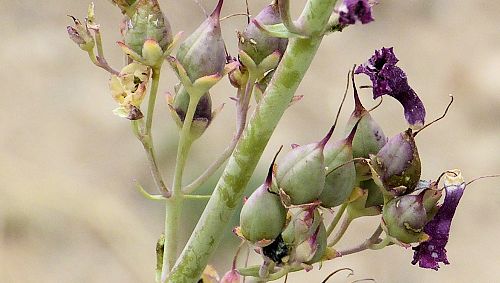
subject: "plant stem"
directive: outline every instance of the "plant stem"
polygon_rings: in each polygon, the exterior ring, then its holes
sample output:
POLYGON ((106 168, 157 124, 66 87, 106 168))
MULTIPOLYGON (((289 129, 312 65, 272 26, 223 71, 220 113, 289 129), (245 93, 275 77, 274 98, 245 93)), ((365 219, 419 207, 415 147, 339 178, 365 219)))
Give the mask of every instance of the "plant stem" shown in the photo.
POLYGON ((188 185, 183 188, 183 193, 188 194, 194 191, 206 182, 220 167, 231 155, 239 140, 242 134, 246 124, 249 102, 252 95, 254 82, 249 78, 245 88, 239 88, 238 91, 237 118, 236 132, 231 141, 222 154, 201 174, 198 178, 188 185), (250 84, 251 88, 248 88, 250 84))
POLYGON ((160 75, 161 67, 159 68, 153 68, 152 71, 152 81, 149 98, 146 119, 146 125, 145 129, 146 131, 145 133, 150 139, 152 141, 151 133, 151 129, 152 125, 154 111, 156 98, 158 90, 160 75))
POLYGON ((168 274, 173 267, 177 258, 178 234, 180 214, 182 209, 182 204, 184 199, 184 195, 182 191, 182 177, 189 151, 192 144, 192 140, 190 136, 192 121, 201 95, 195 94, 190 94, 190 99, 188 108, 180 135, 176 160, 176 164, 174 176, 172 194, 166 201, 165 234, 165 241, 163 263, 161 283, 165 281, 168 274))
POLYGON ((353 219, 354 218, 351 218, 349 214, 345 216, 341 224, 340 229, 335 235, 330 243, 328 243, 328 246, 331 247, 338 243, 343 236, 347 230, 353 219))
POLYGON ((187 282, 197 282, 210 257, 220 242, 222 237, 227 230, 231 217, 241 200, 247 184, 272 134, 310 65, 322 40, 322 32, 334 8, 335 0, 309 0, 298 22, 303 24, 306 29, 317 35, 309 38, 292 38, 290 42, 261 103, 257 107, 253 115, 229 161, 197 225, 169 277, 168 282, 182 283, 187 282))
POLYGON ((338 251, 338 253, 342 256, 343 256, 359 252, 368 249, 378 241, 379 237, 383 231, 380 225, 379 225, 375 232, 372 235, 372 236, 361 244, 357 246, 344 250, 338 251))
POLYGON ((334 218, 328 227, 327 232, 327 236, 330 236, 334 229, 337 225, 341 218, 347 207, 347 203, 343 203, 337 212, 334 218))

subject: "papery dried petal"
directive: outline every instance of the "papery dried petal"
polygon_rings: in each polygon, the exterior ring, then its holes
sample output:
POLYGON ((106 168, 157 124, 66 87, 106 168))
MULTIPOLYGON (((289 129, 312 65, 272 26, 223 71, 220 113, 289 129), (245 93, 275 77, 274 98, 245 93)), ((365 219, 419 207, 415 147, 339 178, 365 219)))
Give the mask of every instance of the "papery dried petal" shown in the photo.
POLYGON ((431 269, 438 270, 440 261, 445 264, 449 264, 446 253, 445 247, 448 241, 451 226, 451 222, 464 191, 466 185, 459 171, 455 171, 455 173, 447 173, 445 181, 445 186, 446 194, 444 202, 433 219, 424 227, 424 231, 430 236, 430 240, 422 243, 416 247, 414 247, 414 254, 412 264, 416 264, 418 262, 420 267, 431 269))
POLYGON ((406 121, 414 128, 418 128, 423 126, 426 113, 424 105, 413 89, 409 86, 406 74, 403 70, 395 65, 398 61, 392 48, 383 48, 380 50, 376 50, 374 55, 364 64, 359 66, 355 71, 356 74, 363 73, 369 76, 373 85, 373 97, 374 99, 383 95, 389 95, 393 97, 401 103, 404 109, 406 121))
POLYGON ((371 6, 368 0, 344 0, 344 4, 340 7, 339 16, 339 23, 343 25, 355 24, 356 21, 360 21, 362 24, 366 24, 374 20, 371 14, 371 6))

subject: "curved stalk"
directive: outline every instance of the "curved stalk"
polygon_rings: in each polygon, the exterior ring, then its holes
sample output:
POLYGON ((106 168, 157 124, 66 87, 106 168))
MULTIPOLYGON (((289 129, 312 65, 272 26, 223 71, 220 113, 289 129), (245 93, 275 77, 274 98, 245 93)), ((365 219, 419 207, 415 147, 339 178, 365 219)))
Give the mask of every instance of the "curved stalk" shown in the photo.
POLYGON ((297 38, 291 39, 288 47, 263 99, 254 112, 215 189, 213 194, 187 244, 168 278, 168 282, 197 282, 210 257, 220 242, 225 231, 229 231, 227 226, 231 217, 241 200, 247 184, 272 134, 310 65, 322 40, 322 32, 334 8, 335 0, 309 0, 298 22, 318 36, 307 38, 297 38))
POLYGON ((243 88, 239 88, 237 92, 241 95, 238 95, 237 112, 237 126, 236 132, 231 141, 224 151, 202 174, 195 180, 190 184, 183 188, 183 192, 187 194, 191 193, 197 189, 201 186, 214 174, 231 155, 235 148, 242 134, 246 124, 248 110, 250 99, 252 95, 254 82, 256 79, 248 78, 246 86, 242 92, 243 88))
POLYGON ((347 203, 343 203, 337 212, 334 218, 328 227, 327 232, 327 236, 330 236, 333 231, 339 222, 341 218, 347 207, 347 203))

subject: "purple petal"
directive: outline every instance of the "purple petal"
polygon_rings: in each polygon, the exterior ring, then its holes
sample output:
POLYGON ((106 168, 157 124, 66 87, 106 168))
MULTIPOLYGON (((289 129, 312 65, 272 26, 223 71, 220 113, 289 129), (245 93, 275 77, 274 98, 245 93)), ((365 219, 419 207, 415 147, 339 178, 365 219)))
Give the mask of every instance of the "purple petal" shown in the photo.
POLYGON ((342 25, 347 25, 354 24, 358 19, 362 24, 366 24, 374 20, 371 14, 371 6, 367 0, 344 0, 344 2, 340 9, 339 14, 339 23, 342 25))
POLYGON ((431 269, 438 270, 440 261, 445 264, 449 264, 446 254, 446 250, 445 247, 448 241, 451 224, 452 219, 466 186, 461 176, 458 176, 452 179, 458 179, 460 182, 454 181, 449 184, 445 184, 446 196, 443 204, 433 219, 424 227, 424 231, 430 236, 430 240, 422 243, 418 246, 413 248, 414 250, 414 254, 412 264, 416 264, 418 262, 420 267, 431 269))
POLYGON ((419 127, 423 125, 426 113, 424 105, 415 92, 409 85, 405 72, 395 64, 399 61, 396 57, 392 48, 383 48, 380 50, 376 50, 374 55, 364 64, 359 66, 355 71, 356 74, 363 73, 369 76, 373 86, 373 97, 374 99, 383 95, 389 95, 393 97, 401 103, 404 109, 406 119, 411 126, 419 127))

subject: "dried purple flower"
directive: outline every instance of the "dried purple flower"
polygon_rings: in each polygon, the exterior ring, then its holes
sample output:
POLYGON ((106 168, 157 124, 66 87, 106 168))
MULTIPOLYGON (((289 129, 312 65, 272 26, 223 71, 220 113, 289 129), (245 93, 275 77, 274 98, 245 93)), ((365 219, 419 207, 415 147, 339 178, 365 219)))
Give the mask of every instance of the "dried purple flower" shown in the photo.
POLYGON ((339 24, 344 25, 354 24, 358 19, 362 24, 366 24, 374 20, 371 14, 371 6, 367 0, 344 0, 339 10, 339 24))
POLYGON ((374 55, 366 63, 361 65, 355 70, 355 74, 363 73, 369 76, 373 85, 373 97, 374 99, 386 94, 392 96, 401 103, 404 109, 406 121, 414 128, 419 128, 423 126, 426 113, 424 106, 422 102, 413 89, 409 86, 406 73, 395 64, 399 61, 391 48, 383 48, 380 50, 376 50, 374 55))
POLYGON ((445 185, 446 195, 442 205, 433 219, 424 227, 424 231, 430 236, 430 240, 422 243, 416 247, 413 248, 414 254, 412 264, 416 264, 418 262, 420 267, 431 269, 438 270, 440 261, 445 264, 449 264, 446 254, 446 250, 445 247, 448 241, 451 223, 453 217, 459 202, 463 194, 466 185, 462 176, 459 170, 455 170, 445 174, 445 185))

